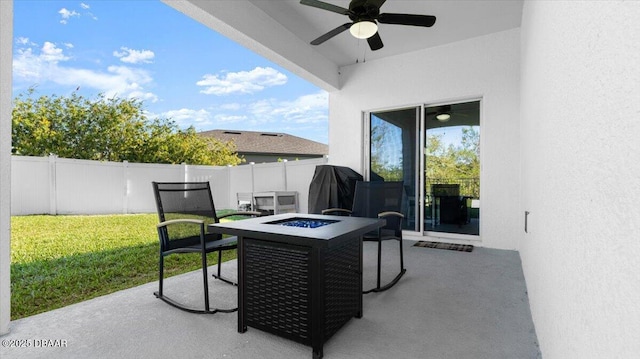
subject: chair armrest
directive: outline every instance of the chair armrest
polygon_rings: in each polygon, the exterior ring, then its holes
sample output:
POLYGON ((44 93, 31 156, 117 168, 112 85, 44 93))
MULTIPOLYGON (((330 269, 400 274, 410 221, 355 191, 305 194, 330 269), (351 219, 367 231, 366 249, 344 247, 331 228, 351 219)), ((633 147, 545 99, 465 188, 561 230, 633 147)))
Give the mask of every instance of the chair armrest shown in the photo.
POLYGON ((253 211, 238 211, 240 212, 235 212, 226 214, 224 215, 218 216, 218 219, 226 218, 227 217, 239 215, 242 216, 261 216, 262 213, 261 212, 253 211))
POLYGON ((324 215, 330 215, 336 213, 343 215, 348 214, 346 215, 351 215, 352 211, 350 210, 339 208, 329 208, 331 209, 326 209, 321 211, 321 214, 324 215))
POLYGON ((401 213, 393 211, 385 211, 387 212, 382 212, 378 214, 378 218, 382 218, 392 216, 401 217, 399 218, 404 218, 404 215, 401 213))
POLYGON ((175 220, 170 220, 158 223, 157 226, 158 228, 163 227, 165 227, 172 224, 185 223, 189 223, 203 225, 205 222, 203 220, 191 219, 173 219, 175 220))

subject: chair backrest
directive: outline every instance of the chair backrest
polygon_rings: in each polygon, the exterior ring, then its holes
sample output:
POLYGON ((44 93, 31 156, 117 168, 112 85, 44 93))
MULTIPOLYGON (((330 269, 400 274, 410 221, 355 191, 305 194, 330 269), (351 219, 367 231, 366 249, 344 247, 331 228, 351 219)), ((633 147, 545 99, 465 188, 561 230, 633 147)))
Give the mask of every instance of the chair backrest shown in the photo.
POLYGON ((217 223, 218 221, 211 193, 209 182, 153 182, 154 191, 159 218, 162 221, 180 218, 201 218, 207 220, 212 220, 217 223))
POLYGON ((432 184, 432 195, 436 197, 455 196, 460 196, 460 184, 432 184))
POLYGON ((352 209, 352 215, 359 217, 377 218, 379 213, 387 211, 392 211, 401 212, 401 208, 403 193, 403 182, 389 182, 381 181, 363 182, 361 181, 356 183, 354 198, 354 203, 352 209))
MULTIPOLYGON (((379 181, 363 182, 361 181, 356 183, 352 212, 352 216, 360 217, 377 218, 379 213, 390 211, 402 212, 403 182, 397 181, 386 182, 384 181, 379 181)), ((401 231, 402 219, 398 217, 393 216, 387 218, 387 224, 380 230, 390 230, 394 232, 396 236, 401 236, 401 231)))
MULTIPOLYGON (((160 222, 176 219, 197 219, 204 220, 206 224, 215 223, 219 222, 215 209, 211 193, 209 182, 152 182, 153 186, 157 209, 160 222)), ((177 225, 170 228, 172 229, 163 228, 160 234, 160 239, 165 248, 169 248, 173 246, 168 243, 172 241, 188 239, 195 243, 199 242, 199 227, 191 225, 177 225)))

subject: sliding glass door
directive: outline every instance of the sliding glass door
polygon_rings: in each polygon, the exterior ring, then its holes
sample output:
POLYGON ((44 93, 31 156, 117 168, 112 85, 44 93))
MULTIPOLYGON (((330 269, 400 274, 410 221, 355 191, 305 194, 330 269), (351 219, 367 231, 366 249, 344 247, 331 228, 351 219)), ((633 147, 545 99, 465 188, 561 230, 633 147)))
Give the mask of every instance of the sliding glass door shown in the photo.
POLYGON ((471 235, 479 235, 480 217, 480 101, 433 106, 420 106, 368 113, 366 124, 366 138, 369 149, 365 164, 367 168, 366 179, 372 181, 402 181, 404 185, 403 209, 405 230, 428 233, 432 232, 471 235))
POLYGON ((425 107, 424 124, 424 167, 425 231, 475 235, 479 235, 480 191, 480 101, 462 103, 429 107, 425 107))
POLYGON ((368 165, 368 179, 372 181, 402 181, 404 186, 403 211, 405 218, 403 226, 406 230, 419 231, 419 218, 418 203, 416 193, 418 189, 418 140, 420 112, 420 106, 406 109, 369 113, 369 139, 370 149, 368 165))

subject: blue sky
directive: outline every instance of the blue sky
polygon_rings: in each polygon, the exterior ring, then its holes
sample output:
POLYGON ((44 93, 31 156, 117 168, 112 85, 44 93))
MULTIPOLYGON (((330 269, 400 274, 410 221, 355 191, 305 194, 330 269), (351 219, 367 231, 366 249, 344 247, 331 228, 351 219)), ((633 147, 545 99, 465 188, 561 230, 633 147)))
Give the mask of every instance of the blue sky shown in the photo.
POLYGON ((324 143, 328 143, 328 102, 326 92, 230 40, 157 0, 119 1, 36 1, 14 0, 14 40, 13 85, 14 97, 35 85, 37 95, 52 95, 67 96, 76 91, 85 97, 94 98, 100 93, 121 98, 135 97, 142 100, 149 117, 171 118, 182 127, 194 126, 198 131, 218 129, 283 132, 324 143))

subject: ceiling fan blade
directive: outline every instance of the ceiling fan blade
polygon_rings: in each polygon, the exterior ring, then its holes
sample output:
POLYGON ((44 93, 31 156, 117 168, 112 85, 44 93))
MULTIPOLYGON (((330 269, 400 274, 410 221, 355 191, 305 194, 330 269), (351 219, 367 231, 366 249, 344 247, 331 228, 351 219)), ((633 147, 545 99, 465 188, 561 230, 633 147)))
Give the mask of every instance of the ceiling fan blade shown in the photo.
POLYGON ((383 43, 380 36, 378 32, 377 31, 374 35, 367 39, 367 41, 372 51, 375 51, 380 49, 383 47, 383 43))
POLYGON ((367 4, 371 4, 375 6, 379 9, 386 1, 387 0, 367 0, 366 2, 367 4))
POLYGON ((434 25, 436 21, 436 17, 429 15, 402 14, 389 13, 383 13, 377 18, 378 22, 387 24, 408 25, 417 26, 430 27, 434 25))
POLYGON ((352 23, 346 23, 344 24, 339 26, 314 40, 309 44, 313 45, 318 45, 343 32, 349 29, 352 25, 352 23))
POLYGON ((326 10, 345 15, 349 15, 351 13, 349 9, 345 9, 345 8, 324 2, 317 0, 301 0, 300 3, 304 5, 310 6, 326 10))

